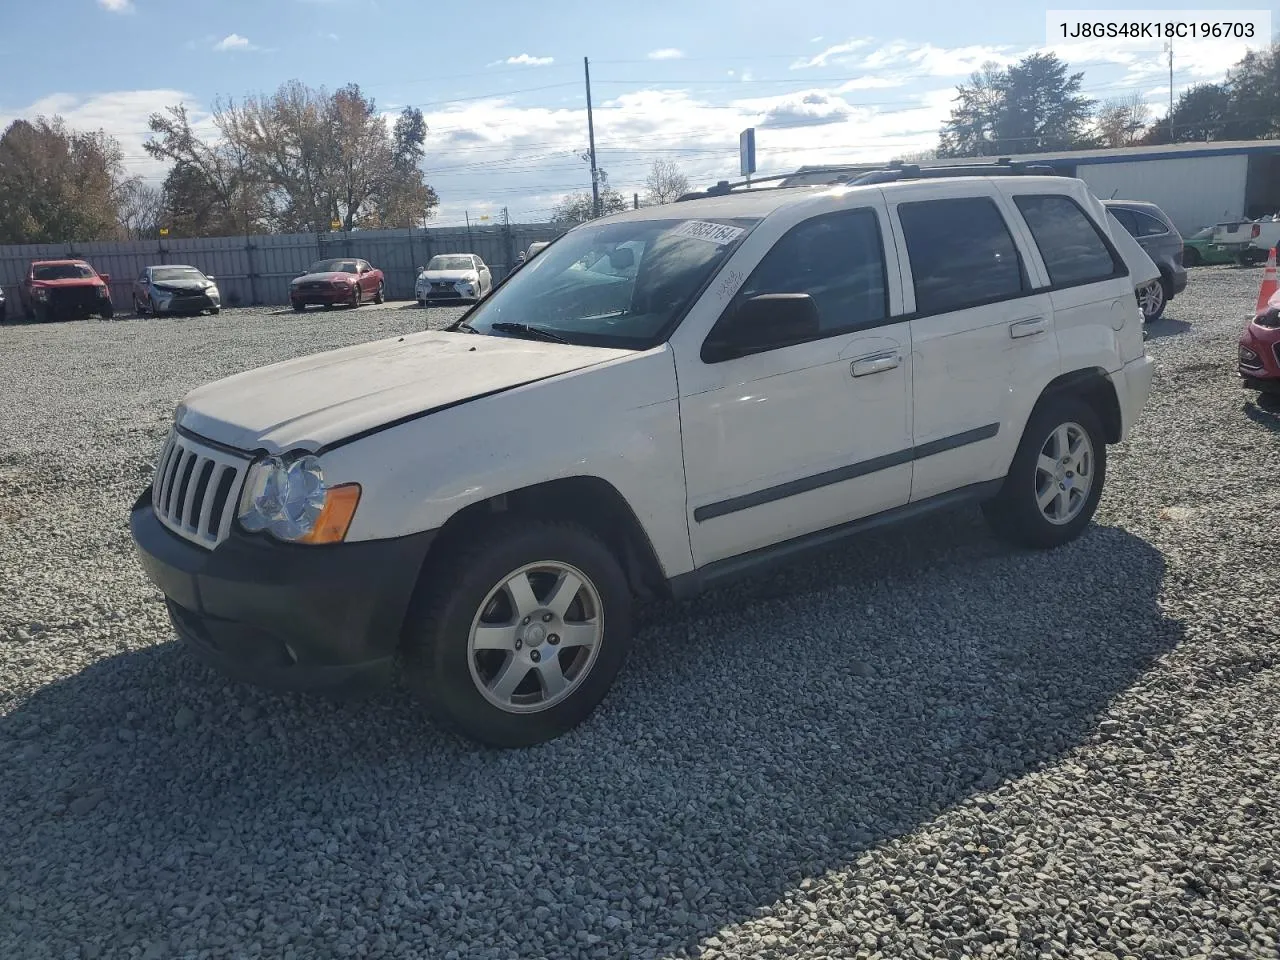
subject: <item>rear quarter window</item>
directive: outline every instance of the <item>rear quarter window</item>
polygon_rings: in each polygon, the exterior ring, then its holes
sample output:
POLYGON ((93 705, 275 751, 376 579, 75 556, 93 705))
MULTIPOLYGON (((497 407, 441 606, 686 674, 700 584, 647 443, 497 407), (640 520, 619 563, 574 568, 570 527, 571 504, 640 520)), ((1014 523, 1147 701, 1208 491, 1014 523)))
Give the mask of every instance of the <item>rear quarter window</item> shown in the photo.
POLYGON ((1015 204, 1027 224, 1048 271, 1051 284, 1056 287, 1101 281, 1124 273, 1124 265, 1105 241, 1099 229, 1083 210, 1071 198, 1057 195, 1020 195, 1014 197, 1015 204))

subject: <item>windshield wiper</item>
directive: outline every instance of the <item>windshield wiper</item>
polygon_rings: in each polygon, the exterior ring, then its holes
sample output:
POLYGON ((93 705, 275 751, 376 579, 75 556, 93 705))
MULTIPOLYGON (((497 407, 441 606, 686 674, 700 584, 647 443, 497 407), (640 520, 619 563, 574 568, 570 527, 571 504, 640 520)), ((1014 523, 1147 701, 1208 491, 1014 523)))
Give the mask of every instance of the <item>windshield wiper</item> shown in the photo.
POLYGON ((527 336, 533 339, 559 343, 569 343, 565 338, 545 328, 533 326, 523 323, 501 321, 490 324, 490 328, 500 332, 527 336))

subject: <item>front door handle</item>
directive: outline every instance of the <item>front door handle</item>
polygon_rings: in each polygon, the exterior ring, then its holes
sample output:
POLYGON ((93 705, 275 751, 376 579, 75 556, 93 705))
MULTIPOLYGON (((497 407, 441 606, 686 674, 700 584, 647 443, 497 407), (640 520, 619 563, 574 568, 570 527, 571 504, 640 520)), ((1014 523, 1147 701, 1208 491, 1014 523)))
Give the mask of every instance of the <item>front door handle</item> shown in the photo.
POLYGON ((1010 325, 1010 333, 1013 338, 1018 338, 1030 336, 1044 332, 1047 328, 1047 320, 1043 317, 1034 317, 1015 322, 1010 325))
POLYGON ((897 368, 900 364, 901 358, 897 352, 885 352, 864 357, 854 361, 851 365, 852 376, 857 377, 865 376, 897 368))

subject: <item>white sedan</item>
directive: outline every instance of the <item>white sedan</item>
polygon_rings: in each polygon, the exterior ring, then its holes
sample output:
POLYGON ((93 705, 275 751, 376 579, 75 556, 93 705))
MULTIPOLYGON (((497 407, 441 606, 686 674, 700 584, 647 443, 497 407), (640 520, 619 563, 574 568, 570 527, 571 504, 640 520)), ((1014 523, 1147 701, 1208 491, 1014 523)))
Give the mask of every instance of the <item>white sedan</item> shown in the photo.
POLYGON ((441 254, 433 257, 418 275, 414 294, 421 307, 434 302, 476 302, 488 294, 492 288, 491 272, 479 256, 472 254, 441 254))

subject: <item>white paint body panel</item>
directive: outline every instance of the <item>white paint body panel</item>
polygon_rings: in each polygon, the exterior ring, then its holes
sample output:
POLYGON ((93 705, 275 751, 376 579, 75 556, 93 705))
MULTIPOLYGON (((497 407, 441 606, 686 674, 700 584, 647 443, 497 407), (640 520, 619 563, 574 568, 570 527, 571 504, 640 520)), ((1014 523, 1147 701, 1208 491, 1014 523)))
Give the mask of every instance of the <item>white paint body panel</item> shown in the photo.
POLYGON ((180 423, 196 433, 246 451, 261 449, 274 453, 295 449, 314 450, 352 435, 407 416, 500 389, 630 355, 632 351, 545 343, 470 334, 431 331, 389 338, 299 358, 247 371, 200 387, 183 398, 180 423))

